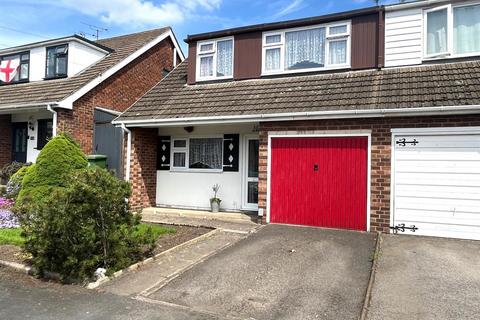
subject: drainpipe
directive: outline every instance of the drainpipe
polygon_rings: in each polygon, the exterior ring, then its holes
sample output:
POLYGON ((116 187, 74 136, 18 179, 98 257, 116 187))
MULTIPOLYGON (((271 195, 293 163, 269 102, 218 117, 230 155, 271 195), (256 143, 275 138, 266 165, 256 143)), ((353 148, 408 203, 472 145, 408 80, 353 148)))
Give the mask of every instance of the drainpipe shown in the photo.
POLYGON ((125 134, 126 132, 127 136, 127 149, 126 162, 126 166, 125 181, 127 181, 127 183, 130 179, 130 172, 131 152, 131 130, 130 130, 126 127, 124 123, 121 123, 121 127, 125 134))
POLYGON ((57 132, 57 111, 56 111, 53 109, 51 104, 48 104, 47 106, 47 110, 53 114, 52 136, 56 136, 57 132))

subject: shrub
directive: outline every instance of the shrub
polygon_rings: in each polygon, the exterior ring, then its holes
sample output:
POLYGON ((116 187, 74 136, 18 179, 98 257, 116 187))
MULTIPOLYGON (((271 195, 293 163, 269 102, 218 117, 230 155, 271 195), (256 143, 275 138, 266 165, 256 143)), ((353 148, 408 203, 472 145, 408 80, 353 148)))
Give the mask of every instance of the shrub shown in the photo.
POLYGON ((0 171, 0 179, 6 182, 8 182, 10 179, 12 175, 13 175, 24 166, 26 165, 26 164, 19 162, 14 161, 9 164, 5 165, 0 171))
POLYGON ((28 171, 32 167, 28 166, 23 166, 23 167, 10 177, 10 179, 7 184, 5 195, 7 198, 11 199, 15 199, 17 198, 22 186, 22 182, 24 177, 28 171))
POLYGON ((131 192, 129 183, 120 180, 111 173, 104 169, 93 167, 71 172, 66 178, 69 182, 67 186, 55 190, 52 197, 43 202, 36 202, 33 208, 18 207, 20 222, 26 239, 25 250, 33 255, 33 265, 40 271, 52 271, 60 273, 63 278, 83 279, 92 277, 96 269, 100 267, 106 268, 108 273, 121 269, 148 255, 153 251, 156 239, 152 231, 138 232, 140 217, 131 214, 127 200, 131 192))
POLYGON ((70 137, 64 134, 60 134, 49 141, 40 152, 34 165, 27 171, 23 179, 22 184, 18 198, 18 202, 23 205, 30 202, 33 206, 39 201, 46 201, 56 188, 64 188, 68 182, 68 177, 72 171, 87 167, 87 159, 77 143, 70 137))

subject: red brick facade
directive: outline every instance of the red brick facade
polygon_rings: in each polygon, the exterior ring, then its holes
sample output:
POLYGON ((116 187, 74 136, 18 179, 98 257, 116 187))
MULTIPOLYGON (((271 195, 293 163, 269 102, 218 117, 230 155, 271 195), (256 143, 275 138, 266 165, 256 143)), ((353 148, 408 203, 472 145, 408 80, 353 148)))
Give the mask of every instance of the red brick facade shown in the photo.
POLYGON ((166 39, 152 48, 105 81, 93 89, 78 100, 74 102, 73 110, 58 110, 58 132, 69 132, 79 142, 83 150, 87 154, 92 153, 93 146, 94 116, 94 107, 101 107, 118 111, 124 111, 163 78, 165 69, 169 70, 173 70, 173 44, 170 39, 166 39))
POLYGON ((0 115, 0 168, 7 164, 11 162, 12 150, 12 134, 11 115, 0 115))
POLYGON ((132 195, 130 200, 132 208, 137 209, 148 207, 156 205, 156 173, 157 145, 158 129, 143 128, 132 128, 132 142, 130 174, 130 180, 132 184, 132 195))
POLYGON ((480 115, 467 115, 465 116, 423 117, 407 118, 382 118, 360 119, 328 120, 319 120, 263 123, 260 126, 259 188, 259 207, 266 210, 267 183, 268 131, 306 131, 365 130, 371 130, 371 195, 370 212, 371 231, 389 232, 390 218, 390 184, 391 162, 391 128, 445 127, 464 126, 480 126, 480 115))

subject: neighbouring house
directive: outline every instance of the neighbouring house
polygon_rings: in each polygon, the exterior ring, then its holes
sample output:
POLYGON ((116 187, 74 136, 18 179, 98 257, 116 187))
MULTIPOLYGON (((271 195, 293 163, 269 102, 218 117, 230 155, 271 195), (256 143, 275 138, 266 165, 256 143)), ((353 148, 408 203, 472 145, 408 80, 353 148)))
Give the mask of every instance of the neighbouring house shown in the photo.
POLYGON ((69 132, 79 143, 86 154, 102 154, 108 156, 108 167, 122 175, 123 171, 123 134, 121 128, 115 128, 110 122, 157 83, 179 63, 183 61, 184 57, 171 28, 163 28, 154 30, 94 41, 76 35, 29 44, 0 50, 0 167, 12 161, 27 162, 35 162, 38 153, 52 136, 59 132, 69 132))
POLYGON ((480 238, 480 1, 449 1, 429 0, 359 10, 284 22, 269 23, 188 36, 189 58, 113 122, 131 130, 127 158, 129 176, 134 186, 132 201, 137 207, 160 206, 201 209, 209 209, 212 185, 219 183, 222 209, 227 211, 254 210, 268 223, 280 223, 356 230, 475 239, 480 238))

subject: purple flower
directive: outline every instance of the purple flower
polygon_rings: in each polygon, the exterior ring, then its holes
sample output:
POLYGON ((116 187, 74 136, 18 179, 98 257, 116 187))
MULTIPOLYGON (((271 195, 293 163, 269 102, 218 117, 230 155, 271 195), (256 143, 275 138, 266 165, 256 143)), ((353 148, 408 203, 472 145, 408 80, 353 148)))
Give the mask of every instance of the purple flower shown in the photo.
POLYGON ((14 201, 9 199, 1 198, 0 196, 0 228, 15 228, 19 227, 19 225, 18 220, 14 214, 11 210, 12 207, 14 203, 14 201))

